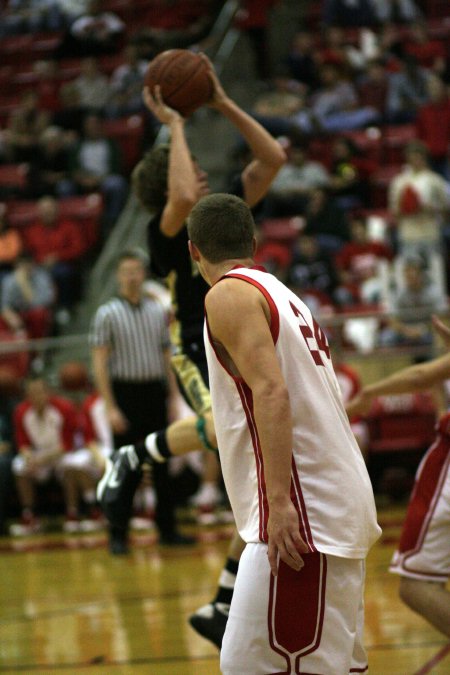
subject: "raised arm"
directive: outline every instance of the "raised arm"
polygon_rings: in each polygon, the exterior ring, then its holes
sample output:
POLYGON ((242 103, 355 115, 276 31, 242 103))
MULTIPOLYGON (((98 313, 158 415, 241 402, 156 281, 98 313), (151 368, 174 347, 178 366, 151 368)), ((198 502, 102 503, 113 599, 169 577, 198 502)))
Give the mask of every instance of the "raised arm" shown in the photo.
POLYGON ((268 532, 269 536, 269 560, 273 574, 276 575, 278 554, 285 563, 298 571, 303 564, 300 553, 308 550, 300 535, 298 515, 290 498, 293 434, 289 395, 279 365, 269 326, 269 310, 260 292, 252 286, 240 280, 231 279, 222 281, 214 286, 206 297, 206 309, 209 325, 212 335, 228 353, 241 376, 252 391, 255 420, 263 457, 265 478, 269 508, 268 532), (246 316, 245 322, 237 321, 236 317, 246 316))
POLYGON ((160 229, 167 237, 174 237, 180 232, 192 208, 199 199, 209 192, 206 180, 206 176, 196 167, 186 140, 184 129, 185 120, 179 113, 165 104, 161 98, 160 87, 156 85, 153 94, 148 87, 144 88, 144 101, 147 107, 161 122, 169 127, 171 138, 169 158, 167 201, 162 214, 160 229))
POLYGON ((253 118, 241 109, 225 92, 210 62, 205 55, 203 58, 207 61, 210 71, 210 76, 214 86, 214 92, 213 97, 209 105, 217 110, 226 117, 241 134, 249 146, 253 155, 253 159, 242 172, 242 180, 244 188, 244 199, 251 206, 257 204, 266 194, 274 178, 281 167, 286 161, 286 155, 280 143, 275 139, 253 118))

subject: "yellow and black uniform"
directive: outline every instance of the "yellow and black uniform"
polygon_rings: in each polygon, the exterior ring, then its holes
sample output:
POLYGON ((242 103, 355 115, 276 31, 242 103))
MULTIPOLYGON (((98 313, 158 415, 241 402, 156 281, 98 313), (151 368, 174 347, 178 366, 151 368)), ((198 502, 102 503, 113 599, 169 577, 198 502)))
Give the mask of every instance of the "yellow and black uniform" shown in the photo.
MULTIPOLYGON (((189 253, 187 228, 183 226, 179 233, 174 237, 165 236, 161 231, 160 226, 162 210, 154 215, 149 222, 147 230, 152 272, 158 276, 167 279, 172 297, 172 304, 175 316, 170 328, 172 342, 175 348, 172 363, 186 399, 196 413, 201 416, 212 407, 208 386, 208 372, 203 339, 204 299, 209 287, 201 276, 189 253)), ((229 192, 238 196, 243 197, 242 181, 239 177, 229 192)))

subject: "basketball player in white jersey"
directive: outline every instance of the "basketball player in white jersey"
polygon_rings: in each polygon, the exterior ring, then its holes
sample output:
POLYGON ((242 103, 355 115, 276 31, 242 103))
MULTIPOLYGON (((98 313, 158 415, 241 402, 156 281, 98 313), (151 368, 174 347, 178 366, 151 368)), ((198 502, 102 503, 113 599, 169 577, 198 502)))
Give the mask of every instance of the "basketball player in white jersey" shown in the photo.
MULTIPOLYGON (((450 575, 450 410, 440 417, 436 429, 436 438, 423 457, 416 473, 416 477, 398 547, 393 556, 389 569, 400 576, 399 595, 406 605, 419 614, 450 639, 450 591, 446 589, 450 575)), ((346 405, 349 414, 364 414, 368 411, 374 397, 378 396, 424 390, 450 378, 450 352, 428 362, 411 366, 364 387, 358 395, 346 405)), ((434 327, 450 349, 450 329, 435 317, 434 327)))
POLYGON ((248 674, 303 673, 334 675, 367 671, 367 659, 362 643, 363 617, 364 561, 369 549, 379 535, 372 489, 365 464, 350 428, 331 361, 326 337, 305 305, 276 278, 253 265, 255 245, 254 225, 250 209, 240 198, 218 193, 199 200, 188 219, 190 253, 211 288, 205 300, 205 341, 215 423, 223 474, 239 533, 247 545, 241 558, 221 654, 221 668, 224 675, 248 674))

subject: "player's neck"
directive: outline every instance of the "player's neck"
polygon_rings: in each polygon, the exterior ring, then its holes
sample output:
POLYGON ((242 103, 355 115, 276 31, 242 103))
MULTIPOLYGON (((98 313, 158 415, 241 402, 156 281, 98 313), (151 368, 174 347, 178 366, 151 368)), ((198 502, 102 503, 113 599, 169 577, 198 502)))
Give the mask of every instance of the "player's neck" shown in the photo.
POLYGON ((211 286, 213 285, 228 272, 233 269, 237 267, 244 267, 246 268, 253 267, 255 263, 252 258, 247 258, 243 259, 233 259, 229 260, 210 266, 210 269, 208 269, 208 273, 209 281, 211 286))

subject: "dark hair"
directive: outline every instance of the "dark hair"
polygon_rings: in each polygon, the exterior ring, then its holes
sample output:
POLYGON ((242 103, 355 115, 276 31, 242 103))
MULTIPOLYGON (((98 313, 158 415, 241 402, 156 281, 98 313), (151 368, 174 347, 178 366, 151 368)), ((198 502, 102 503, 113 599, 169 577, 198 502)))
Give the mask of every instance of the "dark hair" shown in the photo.
POLYGON ((187 226, 189 237, 198 248, 202 255, 211 263, 216 263, 231 259, 241 259, 253 256, 253 241, 255 234, 255 225, 251 211, 247 204, 240 198, 229 194, 219 193, 203 197, 194 207, 189 216, 187 226))
POLYGON ((169 159, 169 144, 163 144, 153 148, 145 154, 141 161, 136 165, 132 173, 132 185, 134 192, 141 203, 145 207, 149 210, 158 210, 163 208, 166 202, 167 196, 167 182, 169 159))
POLYGON ((121 252, 117 258, 116 265, 117 269, 123 261, 129 259, 138 261, 142 264, 144 268, 148 268, 149 260, 148 256, 145 251, 139 248, 133 248, 129 249, 126 249, 121 252))

